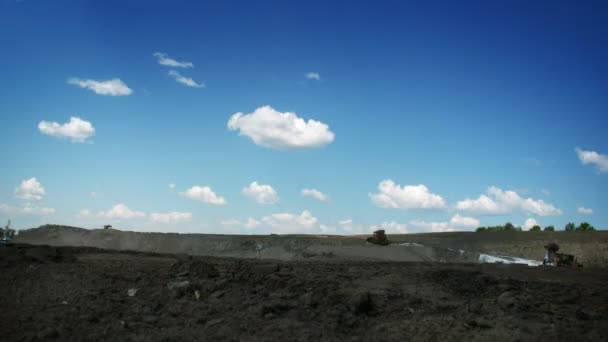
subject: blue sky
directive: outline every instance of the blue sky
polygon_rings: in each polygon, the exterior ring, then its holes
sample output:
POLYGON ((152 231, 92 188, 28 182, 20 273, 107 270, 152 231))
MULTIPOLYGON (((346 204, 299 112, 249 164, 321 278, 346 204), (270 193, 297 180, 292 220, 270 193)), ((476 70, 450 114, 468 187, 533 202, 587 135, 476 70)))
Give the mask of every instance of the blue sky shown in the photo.
POLYGON ((393 232, 465 230, 509 221, 521 226, 535 223, 563 228, 565 223, 587 221, 599 228, 608 228, 608 63, 608 5, 601 1, 408 2, 400 1, 224 1, 220 2, 184 1, 0 1, 0 73, 0 154, 3 164, 0 180, 0 220, 11 218, 17 228, 27 228, 50 222, 95 228, 108 223, 124 230, 237 233, 366 233, 379 226, 393 232))

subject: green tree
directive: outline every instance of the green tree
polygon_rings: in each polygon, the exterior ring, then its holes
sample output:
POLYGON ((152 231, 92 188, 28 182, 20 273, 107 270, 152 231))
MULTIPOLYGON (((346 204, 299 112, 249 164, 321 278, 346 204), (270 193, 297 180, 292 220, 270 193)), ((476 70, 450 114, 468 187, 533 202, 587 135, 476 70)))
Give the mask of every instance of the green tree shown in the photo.
POLYGON ((564 230, 567 231, 574 231, 576 228, 575 224, 570 222, 566 224, 564 230))
POLYGON ((485 227, 479 227, 475 230, 478 232, 483 232, 487 231, 487 228, 485 227))
POLYGON ((546 227, 545 226, 544 231, 551 231, 551 232, 555 231, 555 227, 551 225, 550 225, 546 227))
POLYGON ((507 222, 504 226, 504 230, 507 231, 512 231, 516 230, 514 225, 510 222, 507 222))
POLYGON ((576 229, 576 231, 595 231, 595 229, 592 225, 587 222, 582 222, 576 229))
POLYGON ((532 231, 541 231, 541 227, 539 225, 535 225, 529 230, 532 231))

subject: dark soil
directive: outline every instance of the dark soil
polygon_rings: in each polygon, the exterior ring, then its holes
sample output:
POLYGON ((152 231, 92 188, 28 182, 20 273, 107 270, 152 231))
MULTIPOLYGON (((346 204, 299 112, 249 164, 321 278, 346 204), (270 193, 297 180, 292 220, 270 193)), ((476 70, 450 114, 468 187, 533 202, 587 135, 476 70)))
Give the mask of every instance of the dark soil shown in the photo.
POLYGON ((4 245, 0 249, 0 340, 7 341, 59 340, 64 341, 342 341, 456 341, 465 340, 488 341, 537 341, 608 340, 608 275, 606 270, 541 268, 522 266, 432 263, 350 262, 342 260, 283 262, 109 251, 92 248, 4 245))

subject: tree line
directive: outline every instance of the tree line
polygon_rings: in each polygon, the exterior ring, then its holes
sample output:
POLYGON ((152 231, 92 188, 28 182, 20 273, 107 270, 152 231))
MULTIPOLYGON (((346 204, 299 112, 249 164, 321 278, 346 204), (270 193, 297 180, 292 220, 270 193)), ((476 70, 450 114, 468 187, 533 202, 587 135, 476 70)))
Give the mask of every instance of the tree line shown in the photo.
MULTIPOLYGON (((524 230, 520 227, 514 226, 512 223, 508 222, 504 225, 490 226, 483 226, 476 229, 477 232, 485 232, 508 231, 520 231, 524 230)), ((577 227, 574 223, 570 222, 564 226, 564 231, 596 231, 595 227, 587 222, 582 222, 577 227)), ((556 231, 555 226, 551 225, 542 228, 538 225, 534 225, 529 231, 556 231)))

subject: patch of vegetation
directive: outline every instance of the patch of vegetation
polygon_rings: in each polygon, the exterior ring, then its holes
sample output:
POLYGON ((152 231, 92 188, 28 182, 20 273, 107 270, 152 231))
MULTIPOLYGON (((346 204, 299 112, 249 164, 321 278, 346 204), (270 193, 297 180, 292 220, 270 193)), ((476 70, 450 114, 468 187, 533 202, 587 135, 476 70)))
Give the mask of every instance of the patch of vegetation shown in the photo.
MULTIPOLYGON (((477 232, 486 232, 509 231, 522 231, 522 228, 514 226, 512 223, 508 222, 504 225, 492 226, 483 226, 476 229, 477 232)), ((567 223, 564 228, 565 231, 596 231, 595 227, 587 222, 582 222, 577 226, 573 223, 567 223)), ((543 229, 538 225, 534 225, 529 231, 541 232, 539 231, 551 232, 555 232, 555 228, 552 224, 543 229)))

